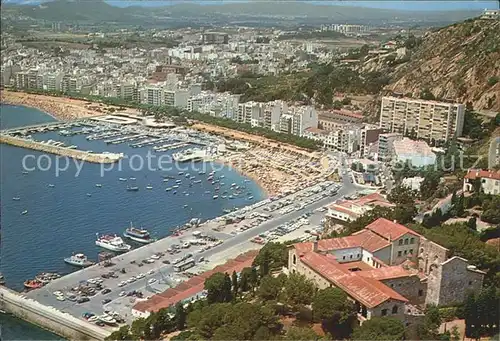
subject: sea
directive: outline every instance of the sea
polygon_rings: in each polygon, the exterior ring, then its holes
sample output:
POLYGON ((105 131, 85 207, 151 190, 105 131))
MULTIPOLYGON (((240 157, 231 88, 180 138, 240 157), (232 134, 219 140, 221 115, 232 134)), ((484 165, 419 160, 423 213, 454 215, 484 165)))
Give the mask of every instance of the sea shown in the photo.
MULTIPOLYGON (((126 143, 115 145, 106 144, 103 140, 88 141, 85 135, 61 136, 56 132, 32 134, 35 140, 57 140, 84 150, 124 153, 126 157, 122 162, 111 165, 77 163, 73 160, 8 145, 0 144, 1 228, 1 271, 5 278, 7 286, 15 290, 22 290, 24 281, 42 272, 57 272, 64 275, 76 270, 62 260, 74 253, 84 253, 92 260, 97 260, 97 255, 100 250, 95 244, 96 234, 120 234, 132 224, 149 230, 153 237, 160 238, 167 236, 176 228, 195 218, 206 220, 222 215, 225 211, 249 205, 265 198, 265 192, 250 179, 224 165, 216 163, 195 163, 188 166, 168 161, 173 151, 158 154, 152 153, 152 147, 132 148, 126 143), (215 177, 219 182, 214 184, 206 180, 210 171, 215 171, 215 177), (231 186, 233 182, 244 189, 236 194, 231 186), (127 191, 127 186, 139 187, 138 191, 127 191), (157 160, 162 154, 165 160, 157 160)), ((54 121, 53 117, 41 111, 21 106, 0 105, 0 128, 5 129, 54 121)), ((29 328, 17 319, 1 315, 2 330, 6 333, 14 333, 14 339, 45 339, 37 328, 29 328)))

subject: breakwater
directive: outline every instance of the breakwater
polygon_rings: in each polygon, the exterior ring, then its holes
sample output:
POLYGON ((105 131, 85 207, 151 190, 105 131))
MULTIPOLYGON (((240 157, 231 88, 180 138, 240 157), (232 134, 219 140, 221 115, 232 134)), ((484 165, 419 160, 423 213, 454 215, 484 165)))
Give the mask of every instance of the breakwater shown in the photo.
POLYGON ((110 331, 98 327, 54 308, 43 305, 39 303, 5 287, 0 287, 0 309, 5 311, 25 320, 71 340, 104 340, 110 333, 110 331))
POLYGON ((1 134, 0 135, 0 143, 2 143, 24 148, 40 151, 57 155, 70 157, 75 159, 93 163, 112 163, 116 162, 122 158, 123 154, 101 153, 91 153, 75 149, 51 145, 44 143, 1 134))

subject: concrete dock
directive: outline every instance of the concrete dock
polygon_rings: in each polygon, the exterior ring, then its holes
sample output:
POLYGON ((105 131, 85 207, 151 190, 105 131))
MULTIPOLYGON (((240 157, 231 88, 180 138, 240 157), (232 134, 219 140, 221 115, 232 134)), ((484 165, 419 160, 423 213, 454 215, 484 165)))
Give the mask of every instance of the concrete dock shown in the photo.
POLYGON ((95 163, 113 163, 118 161, 124 156, 120 154, 102 153, 101 154, 95 153, 91 153, 84 151, 51 145, 39 142, 21 138, 0 134, 0 143, 2 143, 24 148, 44 152, 62 156, 70 157, 78 160, 95 163))

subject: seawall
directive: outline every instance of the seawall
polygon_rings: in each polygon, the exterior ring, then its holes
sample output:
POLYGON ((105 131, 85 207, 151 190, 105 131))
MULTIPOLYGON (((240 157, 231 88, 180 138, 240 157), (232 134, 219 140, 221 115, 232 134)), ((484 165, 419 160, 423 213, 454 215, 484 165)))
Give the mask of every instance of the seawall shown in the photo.
POLYGON ((0 286, 0 309, 12 314, 17 317, 39 326, 64 337, 70 340, 104 340, 111 332, 97 326, 84 321, 62 312, 52 307, 45 306, 31 299, 25 298, 20 294, 5 287, 0 286))
POLYGON ((3 143, 19 147, 40 151, 57 155, 70 157, 79 160, 96 163, 112 163, 116 162, 122 158, 122 155, 118 154, 107 154, 103 153, 99 154, 95 153, 89 153, 85 151, 63 147, 60 147, 38 142, 1 134, 0 137, 0 143, 3 143))

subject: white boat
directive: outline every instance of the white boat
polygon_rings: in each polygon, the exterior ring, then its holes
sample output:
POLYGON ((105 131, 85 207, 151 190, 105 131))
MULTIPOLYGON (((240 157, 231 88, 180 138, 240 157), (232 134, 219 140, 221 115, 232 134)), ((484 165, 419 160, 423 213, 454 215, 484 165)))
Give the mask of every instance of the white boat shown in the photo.
POLYGON ((102 187, 102 184, 95 184, 96 187, 102 187))
POLYGON ((108 315, 102 315, 98 317, 99 320, 107 324, 113 325, 117 323, 115 319, 112 317, 108 315))
POLYGON ((121 237, 114 235, 107 235, 99 236, 99 234, 96 234, 97 238, 96 242, 96 245, 109 250, 119 252, 123 252, 128 251, 132 248, 131 247, 130 245, 124 243, 121 237))
POLYGON ((48 187, 52 188, 56 186, 54 184, 50 184, 49 183, 48 187))
POLYGON ((145 187, 147 188, 146 189, 150 190, 154 188, 150 185, 149 185, 145 187))
POLYGON ((202 160, 207 157, 207 151, 202 149, 195 148, 191 149, 172 154, 174 161, 179 162, 199 161, 202 160))
POLYGON ((25 210, 21 212, 21 215, 24 215, 28 213, 28 210, 25 210))
POLYGON ((125 229, 127 230, 123 233, 124 237, 125 237, 137 242, 147 244, 152 242, 155 241, 150 235, 148 231, 144 229, 141 229, 133 227, 131 222, 130 228, 125 229))
POLYGON ((125 178, 119 178, 119 181, 127 181, 127 179, 125 178))
POLYGON ((214 195, 213 198, 213 199, 217 199, 218 197, 218 195, 214 195))
POLYGON ((13 197, 12 200, 17 201, 21 200, 20 199, 19 197, 13 197))
POLYGON ((132 180, 136 180, 136 178, 135 177, 131 177, 128 179, 132 180))
POLYGON ((86 267, 90 266, 94 264, 93 262, 89 261, 85 255, 81 253, 77 253, 79 254, 72 255, 71 257, 64 258, 64 261, 69 264, 76 266, 82 267, 86 267))

